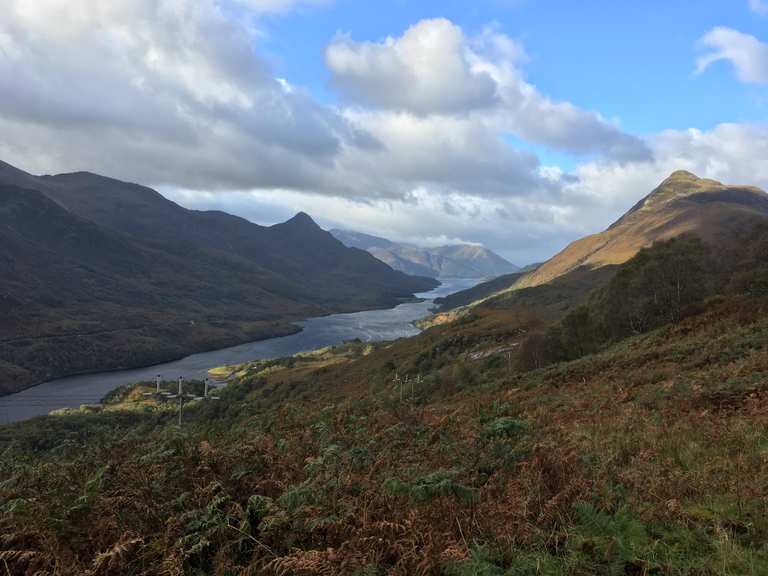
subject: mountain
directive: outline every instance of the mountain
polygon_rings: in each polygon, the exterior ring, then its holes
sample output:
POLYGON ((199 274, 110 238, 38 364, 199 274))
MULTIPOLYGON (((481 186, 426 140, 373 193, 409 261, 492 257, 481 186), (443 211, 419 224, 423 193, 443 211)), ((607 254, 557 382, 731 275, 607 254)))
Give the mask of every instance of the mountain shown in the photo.
POLYGON ((149 188, 87 173, 37 177, 0 162, 0 357, 0 393, 12 391, 52 377, 89 371, 147 365, 198 351, 296 331, 290 322, 307 316, 393 305, 437 284, 434 279, 413 277, 393 270, 363 250, 346 247, 302 212, 287 222, 266 228, 225 213, 186 210, 149 188))
POLYGON ((700 178, 688 172, 677 170, 605 231, 579 239, 555 256, 542 264, 532 265, 532 270, 501 276, 490 281, 436 300, 439 312, 445 312, 480 302, 493 306, 498 305, 508 306, 530 296, 516 293, 528 288, 545 287, 543 291, 535 292, 540 300, 548 300, 553 290, 566 298, 571 306, 586 294, 590 283, 604 282, 615 268, 655 242, 672 238, 690 231, 711 244, 722 247, 732 244, 746 228, 768 216, 768 194, 758 188, 749 186, 729 186, 713 180, 700 178))
POLYGON ((686 232, 694 232, 705 240, 713 243, 726 242, 756 218, 768 215, 768 194, 758 188, 749 186, 729 186, 713 180, 699 178, 687 171, 676 171, 605 231, 577 240, 517 283, 517 287, 533 286, 545 283, 581 266, 593 268, 626 262, 641 249, 657 241, 672 238, 686 232))
POLYGON ((408 244, 396 243, 386 239, 361 233, 343 230, 333 229, 331 233, 346 245, 366 250, 393 268, 411 274, 435 277, 480 278, 496 276, 517 271, 518 267, 512 264, 488 249, 478 245, 454 245, 431 248, 423 248, 408 244))

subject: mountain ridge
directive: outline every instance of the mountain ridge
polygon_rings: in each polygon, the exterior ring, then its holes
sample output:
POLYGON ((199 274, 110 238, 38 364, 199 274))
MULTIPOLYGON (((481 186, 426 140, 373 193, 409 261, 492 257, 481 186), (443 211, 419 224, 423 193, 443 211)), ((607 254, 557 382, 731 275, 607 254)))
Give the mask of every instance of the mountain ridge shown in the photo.
POLYGON ((444 313, 459 308, 506 298, 517 290, 542 286, 570 276, 582 277, 593 271, 622 264, 656 241, 666 240, 690 231, 713 245, 732 243, 742 230, 763 219, 768 218, 768 193, 754 186, 723 184, 715 180, 702 178, 681 169, 674 172, 603 231, 577 239, 556 255, 526 274, 512 274, 452 295, 437 302, 444 313))
POLYGON ((446 277, 485 278, 515 272, 520 269, 492 251, 482 246, 466 244, 439 246, 432 248, 424 248, 409 244, 394 242, 385 238, 347 230, 333 229, 329 232, 346 245, 366 250, 382 261, 394 268, 411 274, 426 275, 437 278, 446 277))
POLYGON ((518 282, 515 287, 535 286, 544 283, 581 266, 596 267, 621 264, 655 241, 668 239, 686 232, 694 232, 711 242, 725 241, 743 226, 747 220, 768 215, 768 194, 754 186, 726 185, 714 180, 700 178, 689 172, 678 169, 604 231, 578 239, 518 282))

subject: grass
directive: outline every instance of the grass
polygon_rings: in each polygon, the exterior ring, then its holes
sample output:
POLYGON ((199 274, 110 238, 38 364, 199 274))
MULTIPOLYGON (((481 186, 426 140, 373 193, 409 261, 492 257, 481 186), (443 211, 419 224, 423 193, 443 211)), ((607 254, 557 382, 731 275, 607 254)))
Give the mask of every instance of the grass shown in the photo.
POLYGON ((188 406, 184 429, 176 428, 172 411, 124 409, 143 387, 119 392, 114 412, 40 419, 0 429, 0 561, 14 573, 103 574, 423 574, 427 575, 622 574, 714 575, 768 573, 768 394, 768 316, 754 300, 731 298, 711 302, 703 313, 677 324, 620 342, 601 353, 523 374, 492 358, 470 361, 469 353, 511 343, 537 321, 514 310, 479 310, 463 324, 440 326, 411 339, 370 347, 357 343, 277 361, 261 361, 238 367, 239 379, 221 390, 221 402, 188 406), (394 375, 423 377, 401 397, 394 375))

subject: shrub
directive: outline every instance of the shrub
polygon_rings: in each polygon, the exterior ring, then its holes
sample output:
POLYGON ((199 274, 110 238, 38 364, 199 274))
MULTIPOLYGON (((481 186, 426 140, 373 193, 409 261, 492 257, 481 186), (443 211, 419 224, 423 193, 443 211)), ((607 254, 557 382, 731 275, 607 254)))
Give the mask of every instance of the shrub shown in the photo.
POLYGON ((501 417, 495 419, 486 425, 482 432, 483 439, 487 440, 501 438, 516 438, 528 432, 530 429, 529 425, 524 421, 515 419, 511 417, 501 417))

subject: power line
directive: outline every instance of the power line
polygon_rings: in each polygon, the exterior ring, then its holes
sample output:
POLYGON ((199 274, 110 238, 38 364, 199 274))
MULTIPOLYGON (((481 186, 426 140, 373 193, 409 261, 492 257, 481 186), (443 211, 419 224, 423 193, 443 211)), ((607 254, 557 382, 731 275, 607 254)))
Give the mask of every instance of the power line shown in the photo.
MULTIPOLYGON (((99 395, 83 393, 79 395, 63 394, 32 394, 18 401, 5 401, 0 397, 0 414, 12 414, 17 409, 43 408, 47 411, 38 415, 43 416, 52 411, 69 408, 74 409, 84 405, 97 405, 106 406, 103 402, 104 394, 99 395)), ((202 396, 183 392, 184 376, 178 376, 178 390, 176 394, 170 391, 163 391, 161 387, 162 383, 162 376, 158 374, 155 378, 155 391, 142 393, 143 397, 153 397, 159 400, 166 400, 179 399, 178 418, 179 427, 182 423, 184 398, 195 401, 220 400, 219 396, 210 395, 211 379, 207 377, 203 380, 204 388, 202 396)))

